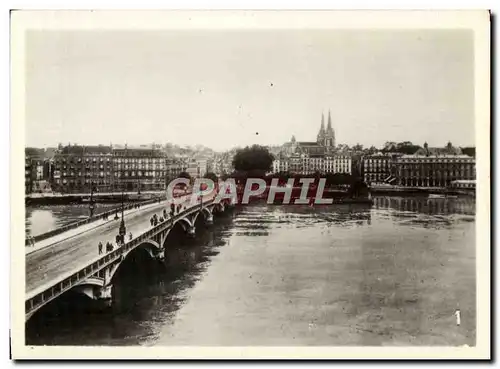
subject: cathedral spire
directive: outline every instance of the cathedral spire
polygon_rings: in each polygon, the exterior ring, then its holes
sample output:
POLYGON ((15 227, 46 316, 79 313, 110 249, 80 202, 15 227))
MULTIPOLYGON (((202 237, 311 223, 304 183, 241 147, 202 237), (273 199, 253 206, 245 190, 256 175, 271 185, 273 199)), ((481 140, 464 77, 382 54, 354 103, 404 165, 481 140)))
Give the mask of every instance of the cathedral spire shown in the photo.
POLYGON ((328 122, 327 131, 330 131, 328 132, 332 131, 331 118, 330 110, 329 109, 328 116, 328 122))
POLYGON ((320 133, 324 133, 325 129, 324 122, 324 113, 322 113, 321 122, 321 124, 320 133))

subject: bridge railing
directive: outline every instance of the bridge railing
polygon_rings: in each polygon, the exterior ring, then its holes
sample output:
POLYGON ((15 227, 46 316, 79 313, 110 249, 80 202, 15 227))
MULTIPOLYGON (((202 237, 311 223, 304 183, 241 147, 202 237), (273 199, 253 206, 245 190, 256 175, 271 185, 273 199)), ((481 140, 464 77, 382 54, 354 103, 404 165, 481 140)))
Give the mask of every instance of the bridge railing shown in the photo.
MULTIPOLYGON (((76 272, 72 272, 70 276, 66 277, 52 286, 40 292, 36 292, 31 298, 29 295, 25 302, 25 313, 27 316, 41 306, 50 301, 62 293, 68 290, 112 263, 120 259, 125 253, 138 246, 145 241, 151 238, 165 228, 171 227, 172 224, 201 205, 197 204, 184 210, 173 217, 148 230, 137 237, 124 244, 124 245, 104 255, 87 266, 81 269, 76 272)), ((213 199, 203 203, 203 205, 209 205, 214 201, 213 199)))
MULTIPOLYGON (((83 220, 68 224, 68 225, 54 229, 39 235, 33 237, 34 241, 37 242, 44 240, 72 229, 74 229, 86 224, 92 223, 98 220, 101 220, 103 216, 107 216, 114 215, 116 212, 121 211, 121 205, 120 207, 114 208, 105 212, 97 214, 92 217, 87 218, 83 220)), ((158 199, 151 199, 139 203, 142 205, 146 205, 158 202, 158 199)), ((124 210, 128 210, 133 208, 137 203, 130 203, 124 206, 124 210)), ((26 246, 30 245, 30 240, 26 238, 25 243, 26 246)))

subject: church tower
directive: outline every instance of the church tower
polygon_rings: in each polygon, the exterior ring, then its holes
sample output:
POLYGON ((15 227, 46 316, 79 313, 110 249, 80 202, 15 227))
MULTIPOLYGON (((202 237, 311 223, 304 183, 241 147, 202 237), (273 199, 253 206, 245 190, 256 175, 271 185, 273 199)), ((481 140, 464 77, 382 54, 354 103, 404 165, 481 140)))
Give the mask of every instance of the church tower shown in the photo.
POLYGON ((328 117, 328 123, 325 135, 324 136, 324 144, 327 148, 327 150, 332 151, 335 147, 336 144, 335 139, 335 133, 332 127, 331 118, 331 114, 329 110, 328 117))
POLYGON ((324 119, 324 115, 322 112, 321 122, 321 126, 319 132, 317 136, 317 143, 320 145, 324 145, 325 132, 324 119))

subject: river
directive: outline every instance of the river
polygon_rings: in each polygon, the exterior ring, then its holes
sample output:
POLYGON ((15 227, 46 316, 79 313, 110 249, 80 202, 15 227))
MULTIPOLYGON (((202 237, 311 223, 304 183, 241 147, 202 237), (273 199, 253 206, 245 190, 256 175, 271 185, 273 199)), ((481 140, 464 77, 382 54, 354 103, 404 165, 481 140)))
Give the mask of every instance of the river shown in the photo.
MULTIPOLYGON (((274 206, 258 203, 238 208, 230 215, 215 219, 214 226, 203 230, 192 242, 179 237, 169 241, 169 265, 158 265, 138 254, 126 265, 114 284, 114 303, 112 308, 97 313, 93 310, 73 309, 69 315, 45 314, 41 309, 27 325, 27 344, 88 345, 222 345, 226 346, 267 345, 291 346, 386 345, 475 345, 476 336, 475 251, 475 200, 471 198, 435 199, 412 197, 375 197, 375 206, 349 205, 315 206, 274 206), (459 309, 462 323, 457 326, 455 313, 459 309)), ((37 223, 33 217, 27 223, 37 223)))
MULTIPOLYGON (((88 218, 90 213, 88 204, 82 204, 80 205, 56 205, 32 206, 26 207, 25 222, 26 235, 37 236, 50 230, 58 228, 74 222, 88 218)), ((105 203, 96 203, 94 211, 96 215, 104 212, 113 208, 118 208, 121 204, 105 203)))

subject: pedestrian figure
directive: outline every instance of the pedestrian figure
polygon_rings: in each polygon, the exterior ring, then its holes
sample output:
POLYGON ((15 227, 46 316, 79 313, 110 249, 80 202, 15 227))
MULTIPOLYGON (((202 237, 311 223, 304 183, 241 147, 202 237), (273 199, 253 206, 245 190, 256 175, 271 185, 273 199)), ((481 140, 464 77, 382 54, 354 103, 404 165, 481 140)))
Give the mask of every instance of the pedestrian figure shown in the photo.
POLYGON ((129 240, 132 240, 133 237, 131 231, 129 234, 129 240))
POLYGON ((99 241, 98 248, 99 255, 102 254, 103 249, 103 245, 101 241, 100 243, 99 241))
POLYGON ((153 226, 154 222, 154 218, 152 216, 150 219, 151 226, 153 226))
POLYGON ((116 238, 115 239, 117 244, 121 244, 120 243, 121 238, 120 235, 116 235, 116 238))

